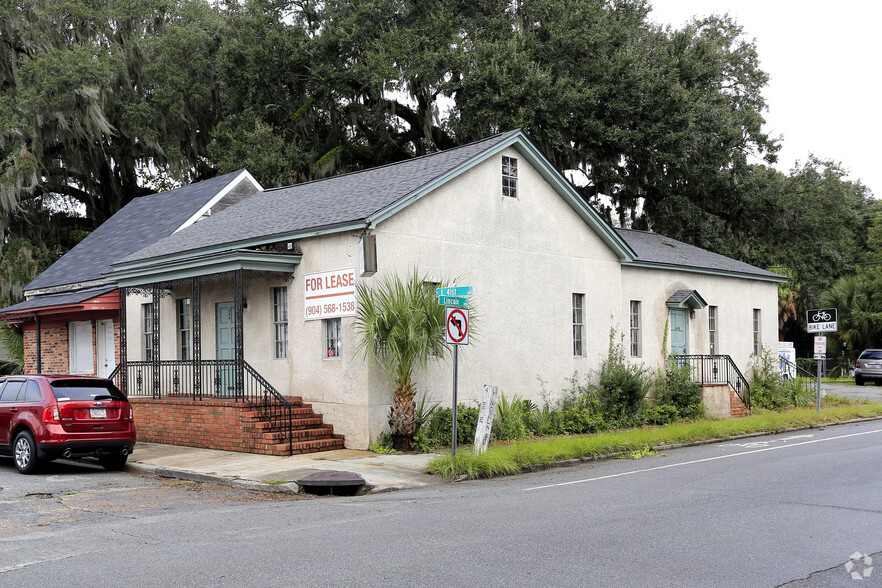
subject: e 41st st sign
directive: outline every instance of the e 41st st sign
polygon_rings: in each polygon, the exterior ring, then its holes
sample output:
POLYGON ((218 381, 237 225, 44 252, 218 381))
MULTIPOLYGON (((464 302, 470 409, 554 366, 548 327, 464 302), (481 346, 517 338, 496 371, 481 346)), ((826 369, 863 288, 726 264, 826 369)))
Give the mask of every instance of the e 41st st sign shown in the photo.
POLYGON ((836 308, 828 308, 826 309, 815 309, 807 311, 807 332, 832 332, 837 330, 837 315, 838 313, 836 308))

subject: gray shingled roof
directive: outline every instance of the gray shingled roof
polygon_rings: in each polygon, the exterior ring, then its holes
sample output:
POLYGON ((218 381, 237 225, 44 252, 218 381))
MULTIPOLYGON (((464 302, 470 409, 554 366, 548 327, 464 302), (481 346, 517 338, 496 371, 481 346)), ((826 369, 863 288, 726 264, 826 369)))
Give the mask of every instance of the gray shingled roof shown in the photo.
POLYGON ((121 260, 127 262, 158 257, 210 247, 227 245, 231 248, 247 240, 269 238, 301 231, 352 223, 364 220, 412 194, 432 181, 519 132, 515 130, 463 146, 392 164, 264 192, 253 196, 137 252, 121 260))
POLYGON ((112 264, 170 234, 181 225, 243 171, 239 170, 231 173, 169 191, 136 198, 111 217, 25 287, 25 291, 86 282, 102 279, 102 274, 109 271, 112 264))
POLYGON ((656 233, 644 231, 616 228, 616 232, 624 239, 637 255, 635 262, 639 263, 643 262, 657 264, 661 264, 752 275, 769 278, 777 278, 786 279, 785 277, 737 260, 696 247, 656 233))
POLYGON ((68 292, 38 296, 14 305, 2 309, 2 313, 11 313, 57 306, 62 306, 81 303, 116 289, 115 284, 98 287, 68 292))

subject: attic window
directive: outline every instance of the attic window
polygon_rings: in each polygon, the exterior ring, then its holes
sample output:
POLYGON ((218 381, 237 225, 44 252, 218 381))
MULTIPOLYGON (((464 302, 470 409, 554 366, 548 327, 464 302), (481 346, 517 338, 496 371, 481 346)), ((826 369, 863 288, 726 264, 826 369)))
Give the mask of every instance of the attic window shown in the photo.
POLYGON ((506 197, 517 198, 517 159, 512 157, 502 156, 502 195, 506 197))

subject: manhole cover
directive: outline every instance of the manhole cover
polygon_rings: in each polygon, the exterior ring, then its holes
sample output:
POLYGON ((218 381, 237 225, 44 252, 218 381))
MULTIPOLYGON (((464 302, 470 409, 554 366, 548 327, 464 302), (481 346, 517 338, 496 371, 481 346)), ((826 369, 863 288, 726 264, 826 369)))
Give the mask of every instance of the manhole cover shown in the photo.
POLYGON ((350 495, 355 493, 360 487, 364 486, 366 482, 360 475, 349 472, 343 471, 328 470, 313 473, 296 480, 297 483, 303 491, 315 494, 342 495, 350 495))

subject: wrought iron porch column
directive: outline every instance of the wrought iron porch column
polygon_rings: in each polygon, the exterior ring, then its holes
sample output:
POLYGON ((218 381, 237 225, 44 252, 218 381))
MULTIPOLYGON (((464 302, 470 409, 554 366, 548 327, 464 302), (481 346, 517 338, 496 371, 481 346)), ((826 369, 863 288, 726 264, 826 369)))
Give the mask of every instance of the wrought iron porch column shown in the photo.
POLYGON ((234 293, 235 349, 235 393, 237 400, 244 398, 244 358, 243 335, 243 305, 244 301, 243 290, 243 284, 244 272, 241 268, 234 271, 234 293))
POLYGON ((156 284, 152 284, 152 300, 151 311, 152 331, 151 335, 152 355, 152 364, 153 398, 161 397, 160 384, 160 316, 159 308, 160 306, 160 287, 156 284))
POLYGON ((42 356, 41 333, 41 320, 39 315, 35 315, 36 343, 36 370, 37 374, 42 373, 42 356))
POLYGON ((199 276, 192 277, 192 315, 193 337, 193 354, 194 366, 193 370, 194 380, 194 397, 201 400, 202 396, 202 367, 201 344, 201 280, 199 276))
POLYGON ((127 387, 127 310, 126 306, 127 290, 125 287, 120 287, 118 291, 119 299, 119 366, 119 376, 120 388, 124 394, 128 394, 127 387))

